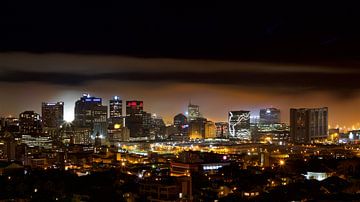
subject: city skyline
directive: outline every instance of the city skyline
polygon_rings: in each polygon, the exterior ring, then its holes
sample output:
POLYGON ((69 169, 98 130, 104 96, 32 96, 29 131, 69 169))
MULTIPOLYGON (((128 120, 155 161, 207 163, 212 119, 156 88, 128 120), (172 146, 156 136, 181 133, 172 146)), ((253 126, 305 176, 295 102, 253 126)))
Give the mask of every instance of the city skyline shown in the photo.
MULTIPOLYGON (((189 104, 193 104, 198 105, 198 104, 193 102, 192 103, 190 99, 187 103, 183 103, 184 107, 184 111, 174 112, 176 111, 171 111, 169 116, 164 116, 156 111, 147 110, 153 108, 145 102, 144 107, 145 111, 149 111, 149 112, 158 116, 164 119, 165 123, 169 124, 173 124, 173 119, 178 113, 187 114, 187 108, 189 104)), ((79 98, 80 96, 76 97, 78 98, 73 98, 74 102, 65 102, 60 98, 59 100, 53 99, 50 101, 44 103, 50 103, 63 102, 64 108, 64 121, 70 122, 74 120, 74 115, 75 103, 79 98)), ((126 102, 127 101, 131 101, 132 99, 126 100, 121 96, 115 95, 110 96, 112 97, 106 98, 99 96, 97 96, 103 100, 103 105, 107 106, 108 112, 108 118, 110 118, 110 112, 109 101, 115 98, 126 102)), ((291 108, 295 108, 297 107, 291 107, 284 110, 279 108, 281 116, 280 122, 289 124, 290 112, 291 108), (284 117, 286 117, 284 121, 284 117)), ((354 129, 360 127, 360 125, 357 123, 350 126, 346 125, 332 124, 330 121, 329 124, 330 128, 354 129)), ((265 107, 260 106, 257 108, 251 107, 250 116, 259 118, 260 112, 261 109, 265 109, 270 107, 265 106, 265 107)), ((212 121, 217 122, 228 122, 227 114, 224 119, 215 119, 205 115, 202 117, 205 117, 212 121)), ((19 114, 24 111, 31 110, 41 113, 41 106, 44 101, 42 101, 38 110, 35 108, 25 108, 18 113, 19 114)), ((0 116, 4 117, 8 116, 17 117, 17 114, 12 113, 4 114, 0 112, 0 116)), ((223 111, 226 113, 233 110, 248 110, 248 108, 239 108, 235 109, 232 109, 228 111, 223 111)), ((83 95, 86 94, 90 96, 96 96, 87 92, 83 92, 78 95, 83 95)), ((303 105, 296 108, 305 108, 313 106, 304 107, 303 105)), ((200 113, 202 113, 202 107, 203 106, 199 105, 200 109, 200 113)), ((124 115, 126 112, 124 108, 123 107, 122 112, 124 115)), ((271 104, 270 108, 277 108, 272 105, 271 104)))
POLYGON ((186 202, 211 201, 360 201, 360 48, 359 5, 352 2, 304 2, 227 2, 223 1, 182 4, 177 2, 133 1, 37 1, 0 1, 0 201, 167 201, 186 202))
MULTIPOLYGON (((7 68, 0 72, 2 76, 0 90, 7 96, 1 100, 1 115, 6 116, 10 114, 15 115, 26 109, 40 110, 40 102, 55 102, 61 100, 65 101, 65 119, 72 119, 73 104, 78 96, 85 92, 108 99, 117 94, 125 100, 138 99, 145 100, 147 110, 161 115, 168 123, 176 113, 185 112, 189 99, 201 106, 201 112, 210 119, 216 121, 222 121, 226 120, 227 111, 236 110, 249 110, 256 113, 261 108, 274 107, 287 111, 291 108, 328 106, 330 110, 329 124, 350 127, 354 126, 358 127, 360 108, 356 108, 360 102, 360 97, 355 89, 356 85, 350 83, 356 80, 350 80, 348 84, 354 88, 349 91, 339 88, 328 87, 320 85, 316 82, 307 83, 315 87, 301 87, 301 83, 292 83, 290 78, 282 84, 268 86, 258 75, 244 79, 246 83, 237 83, 236 77, 245 73, 250 69, 255 72, 265 72, 274 71, 277 79, 279 73, 290 72, 295 76, 300 72, 306 72, 310 74, 320 74, 324 72, 341 77, 347 72, 354 73, 351 69, 337 69, 333 67, 318 66, 317 68, 310 68, 314 66, 299 65, 262 63, 256 62, 218 61, 175 59, 137 58, 135 57, 57 54, 12 53, 0 53, 0 63, 7 68), (160 80, 149 79, 146 72, 150 72, 153 76, 159 69, 169 66, 164 72, 175 73, 180 69, 191 72, 200 72, 201 81, 191 80, 180 80, 184 75, 177 79, 172 76, 169 80, 162 76, 160 80), (208 82, 201 76, 219 70, 230 70, 235 68, 237 72, 230 83, 220 82, 208 82), (99 78, 93 79, 92 74, 121 74, 122 71, 126 72, 130 68, 135 72, 139 72, 139 75, 128 75, 122 79, 110 78, 99 78), (67 75, 69 71, 79 73, 75 78, 73 74, 67 75), (17 102, 25 97, 27 102, 17 102), (84 81, 82 75, 91 80, 84 81), (337 70, 343 73, 340 75, 336 74, 337 70), (77 83, 77 78, 82 81, 77 83), (251 82, 252 78, 257 79, 251 82), (19 56, 23 60, 18 60, 19 56), (141 80, 144 77, 148 79, 141 80)), ((283 121, 289 122, 289 114, 284 112, 283 121)), ((240 78, 249 77, 246 75, 240 78)))

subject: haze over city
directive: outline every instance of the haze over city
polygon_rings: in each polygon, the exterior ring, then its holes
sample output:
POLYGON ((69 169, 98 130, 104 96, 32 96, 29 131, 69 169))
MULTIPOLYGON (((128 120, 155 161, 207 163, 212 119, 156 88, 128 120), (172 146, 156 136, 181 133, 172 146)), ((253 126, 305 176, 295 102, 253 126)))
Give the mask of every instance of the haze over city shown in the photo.
MULTIPOLYGON (((7 96, 1 99, 1 115, 16 115, 26 109, 33 109, 39 111, 43 101, 56 101, 61 100, 65 102, 65 116, 67 120, 73 120, 74 104, 84 91, 92 95, 102 97, 105 101, 118 94, 125 100, 138 99, 144 100, 146 109, 163 117, 169 123, 175 114, 186 111, 187 104, 190 100, 201 107, 201 112, 212 120, 217 121, 225 121, 227 117, 227 112, 236 109, 251 110, 253 115, 258 115, 258 109, 265 107, 278 107, 283 111, 282 118, 284 122, 289 122, 288 110, 293 107, 315 107, 328 106, 331 113, 328 124, 350 127, 358 125, 360 112, 356 106, 360 104, 360 99, 356 85, 343 90, 336 77, 341 77, 343 73, 347 76, 357 74, 356 69, 350 68, 341 69, 329 66, 308 64, 292 64, 257 62, 221 61, 190 59, 145 58, 122 56, 115 56, 48 53, 50 54, 27 53, 23 52, 0 53, 3 68, 0 74, 2 84, 0 88, 7 96), (323 82, 336 82, 325 87, 323 82), (315 78, 301 77, 302 73, 315 78), (322 79, 315 77, 319 75, 322 79), (19 93, 10 93, 14 91, 19 93)), ((346 79, 342 82, 353 82, 346 79)))

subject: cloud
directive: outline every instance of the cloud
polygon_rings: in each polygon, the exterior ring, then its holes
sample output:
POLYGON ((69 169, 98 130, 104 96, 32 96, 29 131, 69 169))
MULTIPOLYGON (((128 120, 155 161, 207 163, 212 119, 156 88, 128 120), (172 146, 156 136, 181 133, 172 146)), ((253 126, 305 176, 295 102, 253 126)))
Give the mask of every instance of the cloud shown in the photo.
POLYGON ((228 85, 234 85, 244 87, 253 87, 263 89, 269 89, 285 91, 289 93, 294 92, 298 92, 319 90, 348 93, 352 91, 360 89, 360 84, 357 79, 360 75, 360 73, 343 73, 339 74, 319 72, 261 72, 227 71, 197 72, 188 71, 166 72, 119 72, 91 74, 85 74, 66 72, 42 72, 20 71, 3 71, 0 75, 0 82, 20 83, 25 82, 37 82, 49 84, 68 85, 84 85, 90 82, 106 80, 115 81, 155 82, 193 83, 201 84, 228 85))
POLYGON ((315 62, 308 64, 238 61, 202 60, 159 58, 142 58, 111 55, 63 54, 55 53, 39 54, 10 52, 8 53, 0 53, 0 82, 18 83, 31 82, 69 86, 78 86, 97 81, 124 81, 157 83, 161 82, 206 84, 221 85, 229 85, 283 93, 299 93, 318 90, 332 92, 342 96, 349 97, 356 91, 360 89, 360 85, 357 79, 360 74, 356 64, 339 62, 335 63, 323 63, 315 62))

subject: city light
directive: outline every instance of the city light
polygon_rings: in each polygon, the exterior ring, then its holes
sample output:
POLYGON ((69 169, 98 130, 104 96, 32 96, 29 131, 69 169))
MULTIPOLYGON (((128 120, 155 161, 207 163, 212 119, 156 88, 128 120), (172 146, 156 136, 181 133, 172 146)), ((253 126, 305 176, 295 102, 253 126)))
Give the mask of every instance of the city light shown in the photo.
POLYGON ((283 166, 284 164, 285 166, 285 161, 284 160, 280 160, 279 163, 279 165, 283 166))

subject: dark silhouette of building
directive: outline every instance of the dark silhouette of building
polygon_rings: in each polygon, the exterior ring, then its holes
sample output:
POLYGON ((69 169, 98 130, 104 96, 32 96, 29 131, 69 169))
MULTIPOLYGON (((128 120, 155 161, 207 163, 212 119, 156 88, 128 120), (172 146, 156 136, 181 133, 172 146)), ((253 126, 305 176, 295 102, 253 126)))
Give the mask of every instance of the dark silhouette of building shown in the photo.
POLYGON ((20 133, 25 134, 35 134, 40 133, 42 129, 41 124, 42 126, 41 122, 40 115, 37 113, 33 111, 24 111, 19 115, 19 119, 20 133))
POLYGON ((280 123, 280 110, 276 108, 267 108, 265 109, 260 109, 260 119, 259 123, 262 124, 273 124, 280 123))
POLYGON ((57 128, 61 127, 60 126, 64 121, 64 102, 50 103, 43 102, 42 105, 42 119, 43 127, 57 128))
POLYGON ((328 134, 328 110, 327 106, 322 108, 307 108, 293 109, 295 108, 290 109, 290 135, 293 142, 298 143, 309 143, 315 140, 327 138, 328 134))
POLYGON ((96 135, 99 134, 99 137, 104 139, 107 138, 107 106, 102 105, 102 99, 100 98, 92 97, 88 94, 83 94, 83 95, 75 104, 75 114, 74 125, 77 127, 83 127, 92 128, 90 129, 92 130, 91 135, 94 139, 96 135))
POLYGON ((126 101, 126 127, 129 128, 130 132, 130 137, 140 137, 144 136, 143 129, 143 123, 144 115, 147 113, 144 113, 143 108, 143 101, 140 101, 135 100, 131 101, 126 101))
POLYGON ((18 117, 14 117, 8 116, 10 117, 1 118, 1 129, 2 131, 6 131, 11 132, 17 135, 20 131, 19 123, 19 119, 18 117))
POLYGON ((187 118, 184 114, 180 113, 175 116, 174 117, 174 125, 177 129, 178 130, 178 134, 181 134, 186 135, 188 132, 188 123, 187 118))

